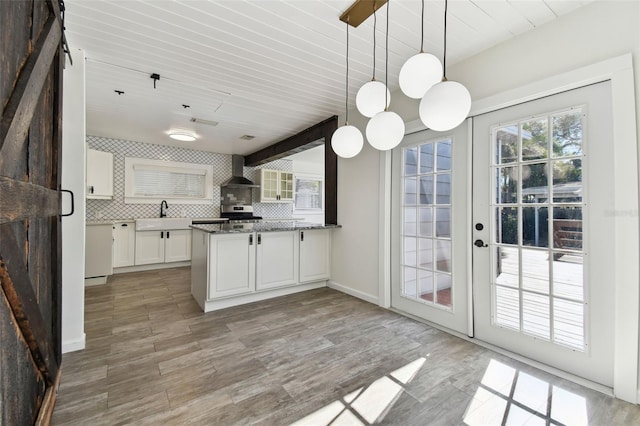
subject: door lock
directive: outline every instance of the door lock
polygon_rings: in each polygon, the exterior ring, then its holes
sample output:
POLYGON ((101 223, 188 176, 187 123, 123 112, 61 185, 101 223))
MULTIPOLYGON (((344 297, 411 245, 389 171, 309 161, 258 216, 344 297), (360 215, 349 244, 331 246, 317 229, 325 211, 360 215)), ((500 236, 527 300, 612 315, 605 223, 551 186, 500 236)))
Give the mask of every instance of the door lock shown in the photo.
POLYGON ((480 248, 484 247, 488 247, 488 245, 483 242, 484 241, 480 239, 476 239, 474 243, 475 246, 480 248))

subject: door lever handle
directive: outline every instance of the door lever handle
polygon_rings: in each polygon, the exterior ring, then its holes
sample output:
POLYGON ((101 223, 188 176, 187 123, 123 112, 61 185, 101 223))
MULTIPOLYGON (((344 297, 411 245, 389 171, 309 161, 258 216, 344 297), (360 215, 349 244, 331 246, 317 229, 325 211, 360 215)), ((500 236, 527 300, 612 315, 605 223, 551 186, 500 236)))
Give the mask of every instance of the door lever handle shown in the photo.
POLYGON ((476 239, 474 243, 475 246, 480 248, 484 247, 488 247, 488 245, 484 243, 481 239, 476 239))

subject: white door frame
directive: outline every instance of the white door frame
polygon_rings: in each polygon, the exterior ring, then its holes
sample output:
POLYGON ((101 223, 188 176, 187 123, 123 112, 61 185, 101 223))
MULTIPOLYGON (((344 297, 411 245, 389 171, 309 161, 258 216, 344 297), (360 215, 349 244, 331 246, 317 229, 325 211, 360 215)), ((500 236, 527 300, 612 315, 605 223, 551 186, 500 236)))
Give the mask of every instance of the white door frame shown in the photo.
MULTIPOLYGON (((635 95, 632 54, 627 54, 554 76, 472 102, 470 117, 602 81, 611 80, 612 94, 613 134, 615 144, 614 161, 617 167, 613 171, 615 184, 614 189, 615 203, 610 214, 614 215, 615 259, 615 301, 614 324, 615 329, 614 344, 614 381, 613 392, 616 397, 634 403, 640 402, 638 387, 640 312, 640 274, 638 263, 640 256, 640 229, 638 215, 638 166, 640 162, 637 145, 635 95)), ((380 187, 381 193, 379 219, 380 260, 379 265, 379 305, 385 307, 390 306, 391 220, 391 153, 387 151, 380 154, 380 187)), ((407 134, 426 129, 419 119, 406 124, 407 134)), ((471 248, 471 239, 467 243, 471 248)))

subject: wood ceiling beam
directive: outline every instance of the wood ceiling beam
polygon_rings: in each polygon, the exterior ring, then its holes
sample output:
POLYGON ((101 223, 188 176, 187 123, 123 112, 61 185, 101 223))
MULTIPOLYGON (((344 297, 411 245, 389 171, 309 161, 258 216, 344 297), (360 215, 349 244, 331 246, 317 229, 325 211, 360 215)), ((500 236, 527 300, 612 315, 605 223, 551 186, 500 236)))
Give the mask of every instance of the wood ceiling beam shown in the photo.
POLYGON ((294 135, 272 145, 251 154, 245 156, 245 166, 251 167, 260 165, 301 152, 314 147, 321 145, 326 142, 325 139, 327 127, 332 129, 331 134, 337 127, 338 116, 335 115, 330 118, 316 124, 294 135))
POLYGON ((337 156, 331 147, 331 138, 338 126, 338 116, 333 116, 297 134, 249 155, 245 156, 245 166, 257 166, 324 144, 324 164, 325 172, 324 176, 325 190, 325 224, 337 224, 337 183, 338 179, 337 162, 337 156))

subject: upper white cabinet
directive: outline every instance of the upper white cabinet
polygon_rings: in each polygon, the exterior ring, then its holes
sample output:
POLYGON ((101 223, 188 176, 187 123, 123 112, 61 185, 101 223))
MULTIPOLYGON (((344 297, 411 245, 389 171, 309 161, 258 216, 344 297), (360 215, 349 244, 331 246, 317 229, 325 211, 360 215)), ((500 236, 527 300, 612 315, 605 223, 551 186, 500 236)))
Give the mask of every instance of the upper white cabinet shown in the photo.
POLYGON ((294 177, 292 172, 281 171, 279 170, 261 169, 260 182, 260 202, 293 202, 294 198, 294 177))
POLYGON ((113 199, 113 154, 111 153, 91 149, 87 149, 86 178, 86 197, 89 199, 113 199))
POLYGON ((256 253, 253 233, 241 233, 235 234, 211 235, 209 249, 209 263, 208 268, 209 274, 208 299, 249 293, 255 291, 255 259, 256 253))
POLYGON ((256 290, 260 290, 281 287, 298 283, 299 248, 298 243, 298 231, 287 231, 285 232, 269 232, 257 234, 256 257, 256 290))
POLYGON ((135 265, 142 265, 160 263, 165 263, 183 261, 189 261, 191 258, 191 230, 167 230, 165 231, 139 231, 135 232, 135 265))
POLYGON ((300 283, 322 280, 326 280, 330 278, 330 258, 331 232, 327 229, 312 229, 310 230, 303 230, 299 231, 300 247, 300 283))
POLYGON ((113 268, 132 266, 135 264, 135 223, 132 221, 128 222, 115 222, 113 225, 113 268))

